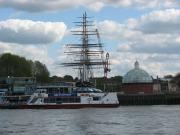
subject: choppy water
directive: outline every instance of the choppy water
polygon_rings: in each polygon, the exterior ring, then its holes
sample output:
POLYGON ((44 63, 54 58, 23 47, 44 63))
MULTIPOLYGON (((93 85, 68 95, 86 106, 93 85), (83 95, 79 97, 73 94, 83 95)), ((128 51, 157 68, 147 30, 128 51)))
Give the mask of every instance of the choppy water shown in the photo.
POLYGON ((37 134, 46 135, 54 134, 65 135, 63 134, 70 135, 113 135, 136 134, 168 134, 180 135, 180 105, 173 106, 169 106, 163 105, 165 106, 121 106, 117 108, 95 108, 73 109, 54 109, 50 110, 42 109, 35 109, 31 110, 27 109, 16 109, 12 110, 6 109, 0 109, 0 134, 5 135, 17 135, 21 134, 30 135, 39 135, 37 134))

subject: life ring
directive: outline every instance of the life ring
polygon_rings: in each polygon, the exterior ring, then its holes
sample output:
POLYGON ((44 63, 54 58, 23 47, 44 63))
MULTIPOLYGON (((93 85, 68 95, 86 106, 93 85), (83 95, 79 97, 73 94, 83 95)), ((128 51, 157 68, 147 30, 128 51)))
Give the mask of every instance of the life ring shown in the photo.
POLYGON ((38 93, 38 96, 40 96, 40 93, 38 93))

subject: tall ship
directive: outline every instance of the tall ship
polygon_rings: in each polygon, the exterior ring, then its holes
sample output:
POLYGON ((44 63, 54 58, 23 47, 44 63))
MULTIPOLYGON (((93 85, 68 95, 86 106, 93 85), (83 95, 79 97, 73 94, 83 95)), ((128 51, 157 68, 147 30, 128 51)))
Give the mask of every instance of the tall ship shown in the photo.
POLYGON ((26 103, 19 104, 19 107, 23 109, 38 109, 42 108, 47 109, 70 108, 75 108, 98 107, 118 107, 119 103, 116 92, 106 92, 96 88, 92 84, 90 80, 93 76, 94 71, 101 68, 104 70, 104 81, 107 81, 107 73, 110 72, 109 63, 108 61, 109 57, 109 53, 104 54, 103 48, 103 44, 101 42, 99 33, 97 29, 90 29, 89 26, 93 26, 91 21, 87 21, 90 17, 88 17, 85 12, 82 17, 77 17, 83 20, 79 22, 73 22, 82 28, 82 30, 78 29, 74 31, 70 31, 74 34, 72 35, 80 36, 80 43, 76 44, 68 44, 64 45, 70 50, 65 52, 68 56, 72 56, 74 58, 72 62, 62 63, 59 65, 66 67, 72 67, 73 69, 78 71, 79 75, 79 80, 76 84, 76 87, 69 93, 47 93, 46 89, 40 89, 35 92, 29 99, 26 103), (90 36, 97 36, 97 43, 91 43, 91 42, 90 36))

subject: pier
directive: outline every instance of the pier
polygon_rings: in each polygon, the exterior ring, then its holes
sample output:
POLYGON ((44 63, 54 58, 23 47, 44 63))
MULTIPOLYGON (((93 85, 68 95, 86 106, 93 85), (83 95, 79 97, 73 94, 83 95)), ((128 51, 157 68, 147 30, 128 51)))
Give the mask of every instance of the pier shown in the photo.
POLYGON ((144 94, 128 95, 118 94, 119 105, 121 106, 122 105, 180 105, 180 93, 166 93, 164 94, 144 94))

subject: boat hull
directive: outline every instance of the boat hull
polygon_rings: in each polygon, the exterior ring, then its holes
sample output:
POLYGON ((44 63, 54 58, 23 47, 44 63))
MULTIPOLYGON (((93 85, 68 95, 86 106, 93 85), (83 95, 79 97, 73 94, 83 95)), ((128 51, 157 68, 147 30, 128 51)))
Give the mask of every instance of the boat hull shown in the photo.
POLYGON ((19 104, 19 107, 22 109, 67 109, 65 108, 69 109, 82 108, 100 107, 103 107, 108 108, 108 107, 110 108, 115 107, 119 107, 119 104, 73 104, 75 105, 70 104, 62 105, 63 104, 59 105, 33 105, 23 104, 19 104))

